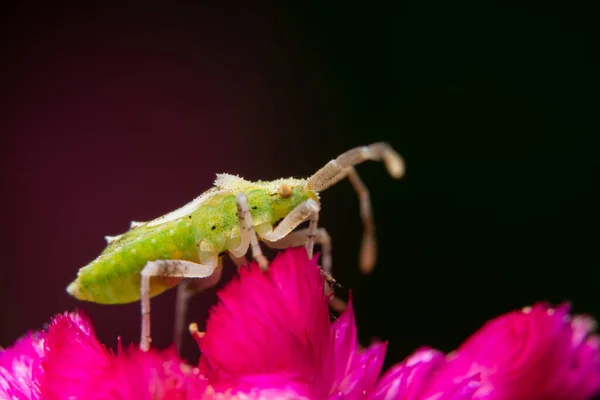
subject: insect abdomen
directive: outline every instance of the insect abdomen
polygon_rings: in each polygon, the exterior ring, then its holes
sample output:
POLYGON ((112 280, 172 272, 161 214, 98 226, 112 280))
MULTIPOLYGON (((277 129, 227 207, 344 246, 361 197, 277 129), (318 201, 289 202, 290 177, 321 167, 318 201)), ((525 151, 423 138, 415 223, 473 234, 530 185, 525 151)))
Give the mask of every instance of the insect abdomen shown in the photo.
MULTIPOLYGON (((197 253, 190 220, 186 217, 182 219, 168 223, 146 232, 134 230, 127 233, 128 238, 123 238, 124 243, 109 253, 105 253, 79 271, 77 278, 67 289, 70 294, 81 300, 105 304, 122 304, 136 301, 140 299, 140 272, 148 261, 162 259, 178 259, 198 262, 197 253), (133 239, 130 235, 137 235, 133 239)), ((157 277, 151 280, 151 296, 156 296, 178 283, 177 279, 157 277)))
MULTIPOLYGON (((155 226, 144 226, 131 230, 125 234, 94 261, 80 269, 77 278, 67 289, 70 294, 81 300, 105 304, 119 304, 133 302, 140 299, 140 273, 148 261, 167 259, 187 260, 194 262, 201 262, 199 254, 216 255, 239 244, 238 220, 235 194, 216 197, 196 210, 193 214, 155 226)), ((267 193, 263 190, 251 190, 246 193, 254 224, 258 225, 272 220, 273 212, 267 193)), ((171 278, 155 277, 151 279, 151 298, 177 284, 179 280, 171 278)))

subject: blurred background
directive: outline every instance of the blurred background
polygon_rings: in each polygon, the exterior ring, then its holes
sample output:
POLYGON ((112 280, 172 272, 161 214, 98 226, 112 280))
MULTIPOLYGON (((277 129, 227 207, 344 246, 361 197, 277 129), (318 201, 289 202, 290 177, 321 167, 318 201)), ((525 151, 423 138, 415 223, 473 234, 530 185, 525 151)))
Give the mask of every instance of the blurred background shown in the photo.
MULTIPOLYGON (((0 31, 3 38, 1 102, 1 203, 0 346, 7 346, 29 329, 40 329, 54 314, 82 306, 90 313, 100 339, 113 348, 120 334, 126 344, 139 340, 139 304, 104 306, 76 302, 64 290, 80 268, 98 255, 105 246, 103 236, 123 233, 131 220, 148 220, 177 208, 212 186, 215 173, 229 172, 253 179, 308 176, 330 159, 351 147, 381 140, 389 142, 405 157, 408 172, 402 181, 391 180, 380 163, 365 163, 357 169, 371 190, 380 247, 378 266, 371 276, 360 275, 357 262, 361 231, 358 202, 348 181, 322 193, 323 210, 320 222, 332 235, 334 268, 344 298, 352 288, 361 341, 376 337, 390 341, 387 363, 399 361, 421 344, 450 351, 488 319, 539 300, 555 302, 572 301, 574 310, 600 316, 599 288, 600 160, 597 148, 600 71, 597 22, 588 3, 484 2, 398 2, 394 7, 354 6, 339 2, 264 9, 245 7, 226 9, 195 5, 153 5, 148 3, 110 8, 34 5, 5 7, 0 31)), ((154 345, 165 348, 171 342, 174 290, 153 300, 154 345)), ((202 323, 216 298, 214 291, 193 299, 188 320, 202 323)), ((190 338, 185 345, 186 356, 193 361, 198 353, 190 338)))

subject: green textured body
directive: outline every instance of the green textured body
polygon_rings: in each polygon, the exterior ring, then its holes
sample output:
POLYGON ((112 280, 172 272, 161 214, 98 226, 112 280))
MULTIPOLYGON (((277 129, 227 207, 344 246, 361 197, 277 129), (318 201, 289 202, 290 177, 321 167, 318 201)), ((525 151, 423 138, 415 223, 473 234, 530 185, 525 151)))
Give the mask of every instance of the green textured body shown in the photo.
MULTIPOLYGON (((256 231, 270 231, 275 223, 286 216, 293 208, 310 197, 317 199, 316 193, 303 191, 303 180, 285 180, 294 184, 293 195, 286 199, 278 194, 277 189, 283 180, 271 182, 249 182, 239 178, 223 174, 221 178, 217 179, 216 186, 187 205, 165 216, 133 228, 110 243, 100 256, 80 270, 76 279, 66 290, 77 299, 106 304, 117 304, 133 302, 140 299, 140 273, 148 261, 164 259, 186 260, 201 263, 209 259, 213 260, 225 251, 237 247, 240 243, 236 198, 236 194, 243 192, 247 195, 250 210, 256 231)), ((151 281, 151 296, 155 296, 176 285, 180 280, 171 278, 153 277, 151 281)))

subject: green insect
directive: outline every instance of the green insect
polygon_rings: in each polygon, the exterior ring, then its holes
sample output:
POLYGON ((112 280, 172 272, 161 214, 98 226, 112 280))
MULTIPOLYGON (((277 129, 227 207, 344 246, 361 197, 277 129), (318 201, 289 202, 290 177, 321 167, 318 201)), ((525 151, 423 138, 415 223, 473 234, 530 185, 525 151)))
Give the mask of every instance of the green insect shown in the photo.
MULTIPOLYGON (((228 254, 238 266, 244 265, 249 247, 253 257, 264 270, 269 265, 261 250, 258 240, 275 249, 305 245, 310 258, 315 242, 322 247, 322 266, 325 276, 331 279, 331 245, 329 236, 324 228, 317 228, 320 205, 318 194, 347 176, 359 196, 364 230, 361 250, 360 265, 362 271, 368 273, 373 269, 376 257, 375 231, 368 191, 353 167, 367 160, 384 161, 391 177, 400 178, 404 173, 403 159, 386 143, 375 143, 368 146, 354 148, 332 160, 307 179, 281 179, 273 181, 250 182, 233 175, 219 174, 212 188, 181 208, 149 222, 132 222, 129 232, 113 237, 106 237, 109 246, 94 260, 79 270, 77 277, 67 288, 68 293, 78 299, 103 304, 123 304, 141 300, 142 325, 140 348, 147 350, 150 344, 150 298, 178 285, 175 315, 175 343, 180 346, 188 300, 191 296, 216 284, 220 279, 222 268, 222 255, 228 254), (305 221, 309 221, 308 228, 293 230, 305 221)), ((345 303, 333 298, 332 308, 342 310, 345 303)))

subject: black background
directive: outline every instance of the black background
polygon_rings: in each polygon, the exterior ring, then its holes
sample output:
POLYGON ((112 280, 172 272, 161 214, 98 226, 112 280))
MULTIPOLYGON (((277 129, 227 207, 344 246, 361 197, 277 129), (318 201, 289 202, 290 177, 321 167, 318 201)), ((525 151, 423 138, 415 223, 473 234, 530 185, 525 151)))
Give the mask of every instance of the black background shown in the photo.
MULTIPOLYGON (((331 158, 354 146, 385 139, 407 159, 407 176, 394 182, 376 162, 362 165, 357 169, 371 190, 380 246, 380 258, 373 276, 361 276, 356 265, 361 232, 357 198, 346 181, 322 194, 322 223, 333 236, 334 273, 346 289, 352 287, 361 339, 366 342, 373 337, 389 340, 388 363, 397 362, 422 344, 450 351, 489 318, 540 300, 573 302, 574 310, 599 316, 598 283, 600 260, 598 249, 600 162, 597 144, 600 71, 595 13, 587 3, 412 1, 389 6, 351 5, 341 2, 266 9, 209 7, 196 5, 158 6, 146 3, 112 8, 87 6, 15 6, 3 10, 1 101, 1 206, 0 345, 7 346, 28 329, 40 329, 54 314, 81 306, 90 312, 100 340, 114 348, 118 334, 126 344, 139 340, 139 305, 105 306, 78 303, 64 292, 78 270, 104 249, 103 235, 122 233, 131 220, 148 220, 176 208, 210 187, 216 172, 238 173, 249 179, 272 179, 284 176, 308 176, 331 158)), ((153 300, 154 345, 164 347, 171 343, 173 291, 153 300)), ((202 322, 216 295, 212 292, 193 299, 189 319, 202 322)), ((184 349, 191 360, 198 356, 191 338, 184 349)))

